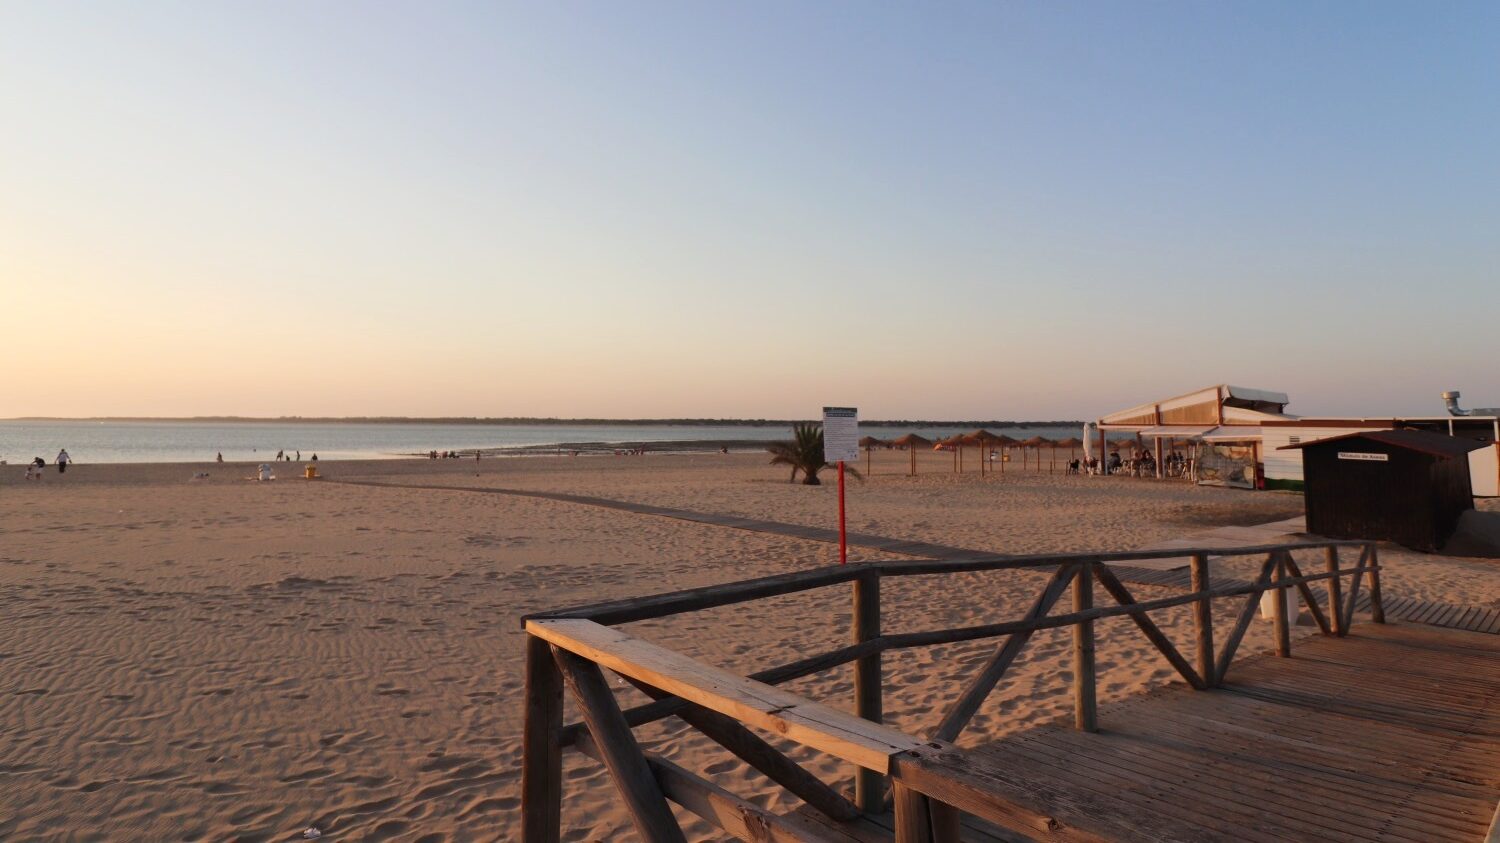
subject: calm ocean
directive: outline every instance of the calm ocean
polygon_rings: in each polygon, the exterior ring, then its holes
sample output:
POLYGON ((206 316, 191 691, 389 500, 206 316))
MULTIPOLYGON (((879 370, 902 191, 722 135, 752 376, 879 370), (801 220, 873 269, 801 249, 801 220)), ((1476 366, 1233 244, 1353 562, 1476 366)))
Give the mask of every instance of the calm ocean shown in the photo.
MULTIPOLYGON (((423 455, 430 450, 514 449, 578 443, 601 443, 625 446, 650 443, 744 440, 760 441, 790 438, 787 426, 595 425, 527 425, 241 422, 6 421, 0 421, 0 459, 19 465, 39 455, 52 462, 60 448, 66 448, 73 460, 83 463, 162 462, 211 462, 220 451, 228 461, 264 461, 283 449, 290 453, 300 449, 304 459, 315 453, 322 459, 378 458, 423 455)), ((1076 436, 1080 432, 1073 426, 993 428, 1016 438, 1076 436)), ((900 429, 881 427, 868 429, 868 434, 887 439, 914 431, 930 438, 963 432, 955 428, 900 429)))

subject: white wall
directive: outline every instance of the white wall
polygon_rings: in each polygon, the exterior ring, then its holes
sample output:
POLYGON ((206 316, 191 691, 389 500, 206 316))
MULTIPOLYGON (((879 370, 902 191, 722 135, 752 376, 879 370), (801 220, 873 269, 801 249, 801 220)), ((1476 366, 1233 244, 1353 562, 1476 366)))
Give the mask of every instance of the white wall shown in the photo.
POLYGON ((1268 426, 1262 428, 1262 457, 1265 476, 1268 480, 1273 479, 1303 481, 1302 455, 1300 450, 1277 450, 1289 444, 1304 443, 1352 433, 1364 432, 1373 429, 1368 427, 1356 428, 1268 426))

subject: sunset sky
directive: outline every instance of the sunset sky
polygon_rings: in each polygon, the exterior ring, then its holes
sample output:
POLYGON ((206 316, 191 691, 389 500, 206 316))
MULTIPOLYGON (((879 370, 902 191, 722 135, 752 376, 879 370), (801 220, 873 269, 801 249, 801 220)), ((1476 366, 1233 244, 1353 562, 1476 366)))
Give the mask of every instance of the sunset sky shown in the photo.
POLYGON ((0 0, 0 299, 5 305, 1 415, 446 415, 810 417, 824 404, 857 405, 866 418, 1081 418, 1220 381, 1289 391, 1297 413, 1441 413, 1440 390, 1462 388, 1467 404, 1500 403, 1500 3, 513 3, 159 2, 116 4, 0 0))

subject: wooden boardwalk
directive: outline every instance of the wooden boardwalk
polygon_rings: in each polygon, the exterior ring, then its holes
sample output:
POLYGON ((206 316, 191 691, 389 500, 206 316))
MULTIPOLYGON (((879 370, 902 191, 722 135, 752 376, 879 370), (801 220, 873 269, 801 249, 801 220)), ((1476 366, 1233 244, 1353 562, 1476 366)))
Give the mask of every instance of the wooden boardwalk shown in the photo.
MULTIPOLYGON (((1060 825, 1111 840, 1143 840, 1141 828, 1153 828, 1150 838, 1195 841, 1397 841, 1425 843, 1484 841, 1500 800, 1500 641, 1481 635, 1401 626, 1362 624, 1346 638, 1299 639, 1293 658, 1259 656, 1243 661, 1222 688, 1206 693, 1175 685, 1100 708, 1101 732, 1089 734, 1062 723, 1039 727, 972 750, 983 760, 1012 771, 1039 787, 1081 796, 1053 813, 1060 825)), ((807 810, 798 812, 831 840, 871 843, 893 839, 890 814, 840 825, 807 810)), ((1003 830, 965 817, 962 839, 976 843, 1047 838, 1046 834, 1003 830)))
MULTIPOLYGON (((326 482, 375 487, 424 489, 519 496, 611 509, 714 526, 751 531, 837 544, 837 530, 722 514, 693 511, 583 495, 508 488, 406 483, 365 480, 330 480, 326 482)), ((1387 618, 1463 630, 1500 635, 1500 607, 1475 607, 1420 600, 1389 593, 1384 599, 1387 618)), ((855 532, 847 535, 852 546, 921 558, 950 560, 1003 556, 983 551, 855 532)), ((1301 518, 1253 527, 1226 527, 1158 546, 1164 548, 1198 546, 1226 546, 1273 542, 1298 526, 1301 518)), ((1114 564, 1110 565, 1123 582, 1183 589, 1191 588, 1186 556, 1168 566, 1153 563, 1144 565, 1114 564)), ((1357 611, 1368 612, 1368 594, 1360 599, 1357 611)))

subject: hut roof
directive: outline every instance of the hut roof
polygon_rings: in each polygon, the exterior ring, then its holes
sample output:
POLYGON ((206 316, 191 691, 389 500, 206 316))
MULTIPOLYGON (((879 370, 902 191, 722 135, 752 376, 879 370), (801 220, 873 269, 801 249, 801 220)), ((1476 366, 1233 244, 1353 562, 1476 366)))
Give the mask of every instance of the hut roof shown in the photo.
POLYGON ((886 445, 887 442, 872 436, 864 436, 859 439, 858 445, 863 448, 871 448, 886 445))
POLYGON ((889 444, 904 447, 915 447, 933 445, 933 441, 914 433, 910 433, 890 441, 889 444))
POLYGON ((982 428, 964 435, 972 442, 977 443, 992 443, 999 442, 1001 438, 1000 436, 982 428))
POLYGON ((1489 446, 1490 443, 1458 438, 1428 431, 1402 430, 1372 430, 1352 433, 1285 446, 1277 450, 1301 449, 1349 439, 1365 439, 1446 459, 1465 457, 1470 451, 1489 446))
POLYGON ((1038 435, 1030 438, 1020 443, 1023 447, 1039 447, 1053 444, 1051 440, 1038 435))
POLYGON ((996 443, 1006 447, 1013 447, 1021 444, 1019 440, 1013 438, 1007 435, 1001 434, 996 438, 996 443))
POLYGON ((1053 443, 1055 446, 1065 448, 1075 448, 1079 447, 1083 444, 1081 439, 1074 437, 1058 440, 1053 443))

